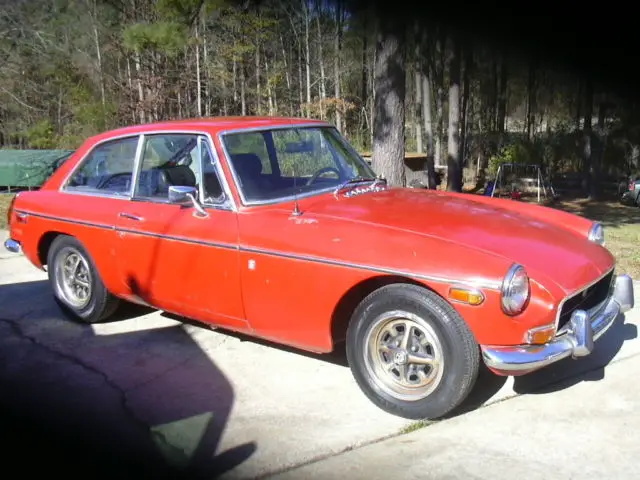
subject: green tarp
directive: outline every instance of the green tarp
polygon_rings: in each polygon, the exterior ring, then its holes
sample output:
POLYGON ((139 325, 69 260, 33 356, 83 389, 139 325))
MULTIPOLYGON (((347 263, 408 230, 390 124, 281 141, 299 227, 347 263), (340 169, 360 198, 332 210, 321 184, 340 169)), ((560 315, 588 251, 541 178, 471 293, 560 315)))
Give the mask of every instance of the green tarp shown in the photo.
POLYGON ((53 172, 57 168, 73 153, 73 150, 28 150, 0 149, 0 188, 13 188, 40 187, 44 182, 53 172))

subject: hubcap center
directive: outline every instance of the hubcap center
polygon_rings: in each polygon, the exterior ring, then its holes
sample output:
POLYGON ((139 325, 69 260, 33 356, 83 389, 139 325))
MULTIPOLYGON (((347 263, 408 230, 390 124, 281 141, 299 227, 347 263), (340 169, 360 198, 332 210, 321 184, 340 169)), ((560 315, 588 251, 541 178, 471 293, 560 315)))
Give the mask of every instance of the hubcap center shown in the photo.
POLYGON ((408 355, 406 351, 402 350, 399 350, 394 353, 394 363, 399 366, 408 364, 408 355))

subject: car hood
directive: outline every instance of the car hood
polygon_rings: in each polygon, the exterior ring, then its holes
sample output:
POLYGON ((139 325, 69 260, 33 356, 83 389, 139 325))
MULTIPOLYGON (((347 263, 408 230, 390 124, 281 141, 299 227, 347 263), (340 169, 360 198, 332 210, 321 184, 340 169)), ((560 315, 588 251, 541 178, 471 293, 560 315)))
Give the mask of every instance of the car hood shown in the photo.
POLYGON ((468 198, 416 189, 391 188, 383 191, 366 193, 349 197, 327 197, 306 207, 309 213, 375 227, 393 229, 398 235, 402 232, 435 238, 463 246, 469 249, 501 257, 508 261, 522 264, 533 279, 544 285, 551 281, 568 294, 582 288, 585 284, 607 272, 615 262, 612 255, 605 249, 575 232, 555 223, 540 220, 516 211, 473 201, 473 194, 468 198))

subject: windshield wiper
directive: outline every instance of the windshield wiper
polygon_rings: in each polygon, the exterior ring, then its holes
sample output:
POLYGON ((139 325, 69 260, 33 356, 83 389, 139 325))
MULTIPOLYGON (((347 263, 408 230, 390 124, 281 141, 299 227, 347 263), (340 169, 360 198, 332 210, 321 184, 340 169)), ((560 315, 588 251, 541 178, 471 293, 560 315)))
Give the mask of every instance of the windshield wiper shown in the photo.
POLYGON ((337 187, 334 191, 334 195, 336 195, 343 189, 351 185, 355 185, 367 182, 374 182, 375 186, 378 182, 382 182, 386 184, 386 180, 378 177, 371 178, 367 178, 362 176, 356 176, 344 182, 337 187))

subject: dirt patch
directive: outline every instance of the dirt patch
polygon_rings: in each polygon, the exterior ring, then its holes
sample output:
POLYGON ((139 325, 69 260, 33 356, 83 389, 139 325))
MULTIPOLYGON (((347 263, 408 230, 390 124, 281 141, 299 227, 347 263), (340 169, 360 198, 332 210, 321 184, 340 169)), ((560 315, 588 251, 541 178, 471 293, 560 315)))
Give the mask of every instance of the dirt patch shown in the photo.
POLYGON ((4 229, 7 225, 7 213, 9 205, 14 195, 10 194, 0 194, 0 228, 4 229))

